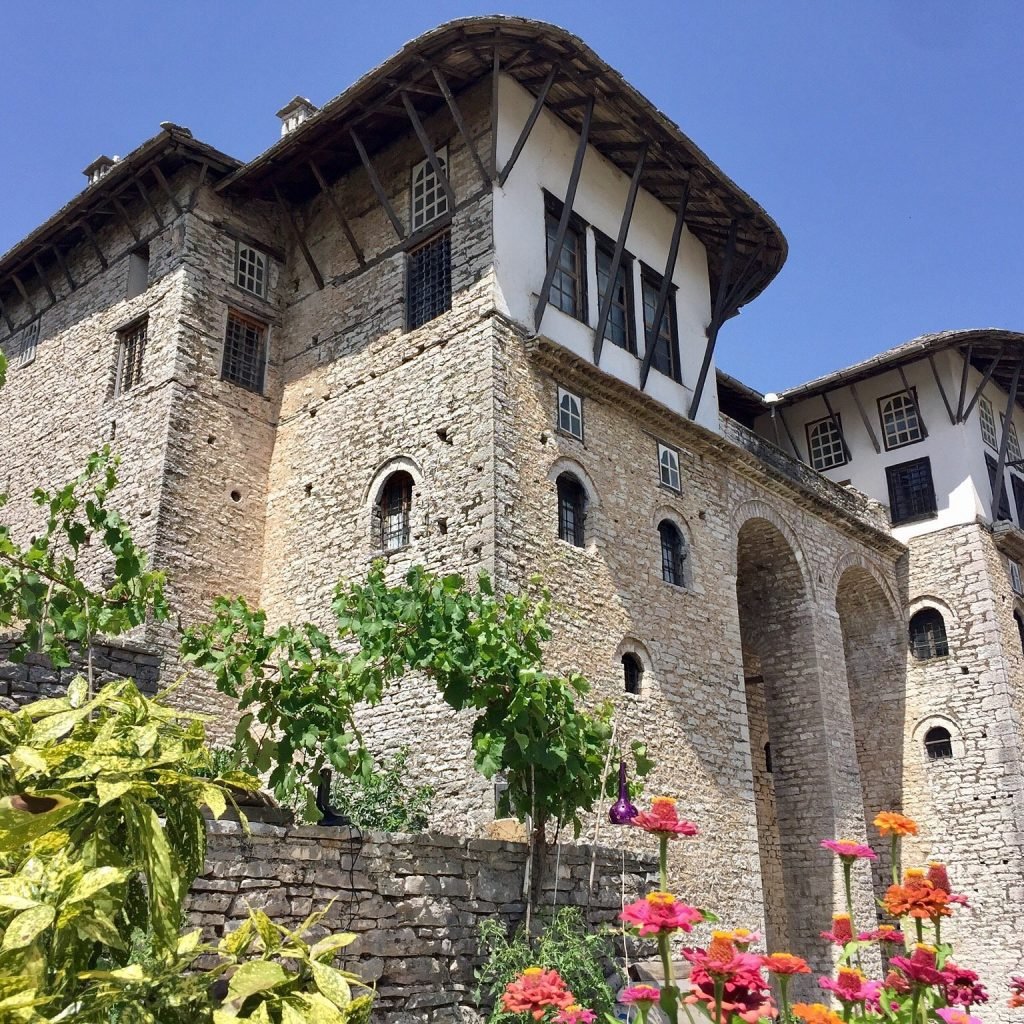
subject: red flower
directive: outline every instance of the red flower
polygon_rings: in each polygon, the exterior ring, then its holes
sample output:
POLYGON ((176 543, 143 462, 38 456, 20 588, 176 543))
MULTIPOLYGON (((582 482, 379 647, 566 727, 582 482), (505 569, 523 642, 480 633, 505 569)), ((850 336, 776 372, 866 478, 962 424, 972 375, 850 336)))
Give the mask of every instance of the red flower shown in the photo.
POLYGON ((856 841, 843 839, 844 840, 823 840, 820 846, 835 853, 845 862, 853 863, 857 859, 877 860, 877 856, 869 846, 856 841))
MULTIPOLYGON (((737 952, 730 964, 732 971, 727 977, 718 976, 717 981, 722 984, 721 1019, 715 1024, 730 1024, 733 1015, 748 1024, 755 1024, 763 1018, 774 1018, 779 1014, 771 1000, 770 989, 759 969, 759 956, 737 952)), ((690 977, 691 992, 683 999, 686 1004, 702 1003, 714 1022, 716 980, 690 953, 703 954, 714 964, 722 967, 722 962, 711 957, 717 957, 724 953, 724 949, 715 955, 709 947, 709 951, 683 951, 694 965, 690 977)))
POLYGON ((555 1024, 592 1024, 596 1019, 596 1013, 592 1010, 581 1007, 579 1004, 574 1003, 557 1013, 554 1018, 555 1024))
POLYGON ((524 970, 520 976, 508 984, 502 996, 502 1007, 508 1013, 530 1013, 535 1020, 541 1020, 550 1008, 565 1009, 574 1004, 574 997, 556 970, 545 970, 539 967, 529 967, 524 970))
POLYGON ((1018 976, 1011 976, 1010 983, 1011 997, 1008 1004, 1011 1008, 1016 1008, 1024 1006, 1024 977, 1018 976))
POLYGON ((745 967, 760 968, 760 958, 749 954, 739 952, 734 945, 731 932, 714 931, 707 950, 697 949, 684 949, 683 954, 691 963, 701 968, 713 977, 722 978, 728 977, 745 967))
POLYGON ((935 947, 919 943, 915 947, 911 957, 893 957, 890 961, 891 966, 899 970, 910 982, 919 986, 943 985, 946 979, 944 973, 937 968, 935 947))
POLYGON ((949 907, 950 897, 942 890, 936 888, 920 869, 907 869, 902 885, 890 885, 883 901, 884 908, 893 917, 909 916, 918 919, 934 919, 952 914, 949 907))
POLYGON ((837 979, 820 978, 819 983, 822 988, 831 991, 845 1004, 867 1002, 872 1004, 876 1003, 881 986, 878 982, 868 981, 862 971, 855 968, 839 967, 837 979))
POLYGON ((895 944, 904 945, 905 939, 903 933, 891 925, 886 925, 882 924, 874 931, 863 932, 859 933, 857 937, 859 941, 870 941, 887 942, 895 944))
POLYGON ((625 1005, 637 1005, 649 1007, 659 1003, 661 994, 660 989, 654 986, 641 984, 629 987, 619 992, 618 1001, 625 1005))
POLYGON ((968 1007, 988 1001, 989 997, 985 987, 979 983, 979 977, 977 973, 958 965, 951 961, 947 961, 943 968, 946 1001, 950 1004, 968 1007))
POLYGON ((632 825, 661 837, 676 838, 683 836, 692 837, 699 833, 695 825, 678 817, 675 800, 668 797, 656 797, 652 799, 651 810, 638 813, 631 821, 632 825))
POLYGON ((967 897, 961 894, 953 894, 946 866, 940 862, 928 862, 927 880, 931 882, 935 889, 946 893, 948 902, 968 907, 967 897))
POLYGON ((791 975, 801 973, 810 973, 811 969, 803 958, 785 952, 777 952, 761 958, 761 966, 770 973, 778 975, 791 975))
POLYGON ((833 923, 831 932, 821 932, 821 937, 840 946, 844 946, 854 938, 850 915, 846 913, 836 913, 832 915, 833 923))
POLYGON ((648 894, 645 898, 625 906, 620 916, 623 922, 631 926, 641 936, 671 934, 679 930, 690 932, 693 925, 703 920, 701 912, 696 908, 686 904, 677 902, 671 893, 657 891, 648 894))

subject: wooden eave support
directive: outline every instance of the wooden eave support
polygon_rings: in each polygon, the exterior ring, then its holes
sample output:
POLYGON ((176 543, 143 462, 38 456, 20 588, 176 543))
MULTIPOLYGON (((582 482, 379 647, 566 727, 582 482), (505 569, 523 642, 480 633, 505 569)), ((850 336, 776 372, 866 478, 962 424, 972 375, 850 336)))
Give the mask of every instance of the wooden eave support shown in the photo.
POLYGON ((646 155, 646 147, 640 150, 631 180, 622 216, 605 290, 601 297, 598 321, 595 334, 593 356, 595 366, 599 365, 604 339, 605 331, 612 304, 612 298, 616 287, 618 275, 639 188, 646 155))
POLYGON ((298 246, 319 290, 324 290, 324 280, 299 228, 292 211, 285 201, 278 187, 274 184, 273 191, 279 207, 284 215, 293 237, 298 246))
POLYGON ((993 359, 984 373, 982 379, 971 400, 964 412, 962 417, 962 421, 968 419, 974 407, 979 400, 985 388, 991 379, 993 374, 1004 354, 1005 350, 1005 346, 1000 346, 999 352, 993 359))
POLYGON ((492 59, 492 72, 490 106, 490 150, 489 159, 490 175, 493 180, 498 176, 497 159, 498 129, 500 70, 500 58, 498 38, 496 35, 492 59))
POLYGON ((58 246, 55 244, 50 247, 71 291, 77 290, 77 283, 71 274, 68 266, 63 254, 58 246))
POLYGON ((334 213, 359 265, 365 266, 365 256, 355 237, 353 230, 337 198, 332 191, 314 160, 310 159, 309 166, 317 182, 321 192, 326 198, 334 213))
MULTIPOLYGON (((177 214, 180 215, 183 210, 177 198, 166 179, 158 164, 154 163, 151 168, 154 176, 163 191, 171 202, 177 214)), ((208 166, 208 161, 203 161, 204 171, 208 166)))
POLYGON ((849 388, 850 392, 863 424, 870 439, 876 454, 881 454, 881 449, 878 438, 875 432, 857 391, 854 383, 850 383, 849 388))
POLYGON ((920 409, 915 390, 909 384, 902 365, 898 365, 897 370, 904 388, 913 405, 923 439, 928 437, 928 431, 920 409))
POLYGON ((648 337, 648 331, 644 332, 644 354, 639 377, 640 389, 644 390, 651 366, 660 326, 664 317, 677 258, 679 246, 692 190, 692 176, 688 176, 684 183, 677 208, 670 244, 660 288, 651 330, 652 337, 648 337))
POLYGON ((135 183, 138 191, 144 203, 160 229, 164 227, 164 222, 154 203, 152 201, 140 178, 136 178, 135 183))
POLYGON ((827 414, 839 436, 843 450, 845 461, 848 463, 852 461, 852 453, 847 443, 840 419, 836 414, 829 399, 827 392, 823 391, 821 395, 827 414))
POLYGON ((15 326, 8 313, 4 304, 0 301, 0 318, 2 318, 8 329, 9 335, 13 335, 15 332, 15 326))
POLYGON ((407 91, 403 90, 401 96, 404 107, 425 155, 437 179, 441 184, 447 197, 450 208, 454 210, 456 203, 456 198, 447 173, 437 156, 436 150, 428 137, 417 112, 407 91))
POLYGON ((55 305, 57 301, 55 294, 43 269, 37 256, 33 254, 31 261, 38 277, 42 284, 49 298, 51 305, 55 305))
POLYGON ((783 410, 780 406, 777 411, 778 415, 790 444, 795 458, 799 461, 804 461, 794 436, 785 417, 783 410))
POLYGON ((350 129, 349 133, 368 177, 373 191, 384 210, 394 229, 399 240, 404 240, 406 232, 391 203, 383 187, 361 140, 356 134, 354 130, 350 129))
POLYGON ((715 349, 718 334, 725 317, 725 300, 729 285, 729 279, 735 252, 739 221, 735 216, 731 222, 721 273, 719 279, 715 305, 707 332, 707 340, 703 359, 694 390, 687 417, 693 421, 697 413, 715 349))
POLYGON ((535 311, 535 331, 538 331, 548 302, 550 289, 560 256, 572 211, 573 204, 588 143, 590 122, 595 102, 591 96, 585 109, 581 133, 574 160, 552 251, 548 256, 547 266, 544 280, 535 311))
POLYGON ((951 425, 955 425, 957 421, 949 399, 947 395, 935 362, 933 353, 929 352, 927 358, 930 367, 935 381, 947 412, 951 425))
POLYGON ((959 353, 963 361, 957 410, 956 415, 956 422, 959 423, 963 421, 964 417, 964 407, 971 364, 971 359, 973 352, 973 344, 968 344, 966 352, 960 350, 959 353))
POLYGON ((1004 469, 1005 468, 1010 428, 1017 396, 1022 365, 1022 359, 1019 355, 1015 364, 1001 431, 1001 436, 997 462, 992 485, 992 517, 995 522, 1000 518, 1001 497, 1005 490, 1004 469))
POLYGON ((485 187, 491 183, 492 177, 485 168, 474 142, 462 116, 461 112, 450 89, 441 69, 436 64, 431 70, 436 82, 444 97, 460 135, 480 175, 482 183, 485 187))
POLYGON ((84 232, 100 263, 102 269, 106 270, 108 267, 108 262, 99 245, 91 226, 85 217, 80 222, 84 232))
MULTIPOLYGON (((519 157, 543 108, 556 74, 556 68, 553 64, 536 98, 534 104, 509 157, 497 178, 497 184, 501 187, 507 179, 519 157)), ((589 121, 593 106, 592 98, 585 118, 589 135, 589 121)), ((497 132, 496 121, 492 126, 492 131, 497 132)))
POLYGON ((136 243, 140 241, 140 234, 135 226, 122 202, 116 195, 111 194, 110 197, 111 202, 121 219, 132 235, 136 243))
POLYGON ((31 315, 30 319, 34 319, 38 314, 38 312, 33 304, 25 287, 18 274, 13 272, 9 275, 16 287, 22 299, 30 310, 31 315))

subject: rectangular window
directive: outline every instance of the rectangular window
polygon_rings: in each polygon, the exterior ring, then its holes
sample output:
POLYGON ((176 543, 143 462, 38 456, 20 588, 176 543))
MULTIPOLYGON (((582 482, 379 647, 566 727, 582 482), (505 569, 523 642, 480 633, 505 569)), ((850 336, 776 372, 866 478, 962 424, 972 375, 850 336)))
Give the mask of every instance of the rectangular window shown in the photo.
POLYGON ((126 297, 130 299, 142 294, 148 288, 149 278, 150 254, 148 245, 141 245, 129 254, 128 274, 127 278, 126 297))
POLYGON ((267 325, 231 309, 228 314, 221 377, 226 381, 258 394, 263 392, 265 372, 267 325))
POLYGON ((994 449, 998 449, 998 445, 993 408, 990 401, 982 396, 979 401, 979 417, 982 435, 984 443, 994 449))
MULTIPOLYGON (((1015 423, 1011 419, 1008 432, 1007 449, 1006 457, 1008 461, 1016 461, 1021 460, 1022 455, 1015 423)), ((1000 413, 1000 419, 1001 425, 1005 425, 1005 415, 1000 413)))
POLYGON ((663 485, 677 492, 681 491, 681 482, 678 453, 675 449, 658 442, 658 453, 660 480, 663 485))
MULTIPOLYGON (((417 231, 449 212, 448 196, 440 180, 435 173, 429 160, 425 159, 412 168, 411 185, 411 231, 417 231)), ((443 147, 435 153, 443 172, 448 173, 447 147, 443 147)))
POLYGON ((656 370, 676 381, 681 383, 681 375, 675 302, 675 286, 670 286, 664 314, 656 332, 654 322, 657 311, 658 298, 662 282, 661 277, 644 267, 642 278, 642 290, 645 337, 645 346, 654 348, 651 365, 656 370))
POLYGON ((266 298, 268 293, 269 276, 268 272, 269 262, 266 254, 239 241, 236 245, 236 266, 235 283, 241 288, 261 298, 266 298))
MULTIPOLYGON (((623 252, 611 295, 611 302, 604 332, 605 339, 636 356, 637 352, 633 306, 632 257, 623 252)), ((607 290, 614 253, 614 243, 599 235, 596 246, 596 265, 599 300, 599 309, 607 290)))
POLYGON ((882 397, 878 401, 879 414, 883 433, 883 439, 886 450, 891 450, 923 440, 924 436, 916 402, 916 392, 904 390, 895 394, 882 397))
POLYGON ((581 441, 583 440, 583 428, 582 401, 580 397, 558 386, 557 392, 558 398, 558 429, 581 441))
POLYGON ((1014 473, 1011 473, 1011 482, 1018 524, 1024 529, 1024 481, 1014 473))
POLYGON ((834 418, 831 416, 806 424, 806 431, 808 450, 812 468, 820 472, 828 469, 846 464, 848 460, 841 432, 841 423, 839 413, 834 418))
POLYGON ((4 351, 12 367, 18 368, 26 366, 33 362, 36 356, 39 335, 40 319, 36 319, 8 338, 4 343, 4 351))
MULTIPOLYGON (((998 515, 993 507, 993 517, 1002 520, 1011 520, 1009 501, 1006 488, 1004 471, 1004 478, 1001 482, 998 505, 998 515)), ((996 473, 998 466, 996 460, 986 453, 985 458, 991 493, 994 498, 996 487, 996 473)))
POLYGON ((937 511, 936 499, 930 466, 930 461, 927 457, 888 467, 886 472, 891 514, 892 525, 933 517, 937 511))
MULTIPOLYGON (((587 322, 585 226, 577 216, 571 214, 551 285, 549 295, 550 304, 583 322, 587 322)), ((562 206, 554 197, 546 196, 546 244, 547 260, 551 259, 556 241, 562 206)))
POLYGON ((450 231, 446 230, 408 253, 406 259, 407 291, 407 329, 412 330, 430 321, 451 308, 451 258, 450 231))
POLYGON ((142 380, 144 355, 148 336, 148 316, 118 332, 117 367, 115 386, 115 395, 120 395, 130 390, 142 380))

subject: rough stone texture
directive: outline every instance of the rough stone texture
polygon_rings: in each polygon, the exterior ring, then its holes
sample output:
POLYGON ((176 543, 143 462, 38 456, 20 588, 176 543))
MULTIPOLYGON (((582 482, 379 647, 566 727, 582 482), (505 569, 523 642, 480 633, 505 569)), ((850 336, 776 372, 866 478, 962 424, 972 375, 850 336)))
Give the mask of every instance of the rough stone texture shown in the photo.
MULTIPOLYGON (((189 919, 212 940, 245 918, 249 907, 263 909, 280 923, 293 927, 333 900, 330 911, 314 932, 349 930, 360 936, 339 964, 377 985, 375 1020, 391 1023, 460 1021, 460 1007, 473 1006, 474 968, 480 961, 477 930, 484 919, 497 917, 511 927, 521 922, 525 910, 522 894, 527 845, 484 839, 459 839, 435 833, 416 836, 309 827, 287 828, 253 822, 247 837, 236 822, 211 822, 205 874, 196 881, 189 898, 189 919)), ((541 900, 542 906, 579 906, 592 926, 615 922, 622 904, 647 891, 658 864, 652 857, 623 856, 616 850, 564 845, 559 854, 556 880, 553 861, 541 900), (588 885, 594 856, 594 886, 588 885)))

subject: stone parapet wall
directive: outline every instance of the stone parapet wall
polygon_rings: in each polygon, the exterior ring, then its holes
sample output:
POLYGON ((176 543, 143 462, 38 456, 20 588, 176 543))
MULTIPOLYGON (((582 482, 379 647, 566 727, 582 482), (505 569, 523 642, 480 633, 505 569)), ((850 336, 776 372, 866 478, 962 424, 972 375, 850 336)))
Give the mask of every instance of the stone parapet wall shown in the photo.
MULTIPOLYGON (((522 894, 527 845, 486 839, 462 839, 437 834, 395 835, 344 828, 286 827, 252 822, 247 836, 236 821, 211 822, 205 874, 196 881, 189 899, 189 917, 211 940, 245 919, 249 907, 263 909, 280 923, 295 927, 314 909, 332 905, 318 931, 351 930, 359 936, 342 965, 377 986, 376 1020, 396 1024, 461 1020, 460 1007, 473 1006, 474 970, 478 963, 478 931, 481 921, 498 916, 512 927, 524 918, 525 907, 522 894)), ((630 901, 649 888, 648 879, 657 869, 656 860, 601 847, 562 846, 559 854, 553 848, 541 905, 580 906, 591 927, 616 920, 623 898, 630 901), (593 889, 589 884, 592 854, 595 858, 593 889)))

